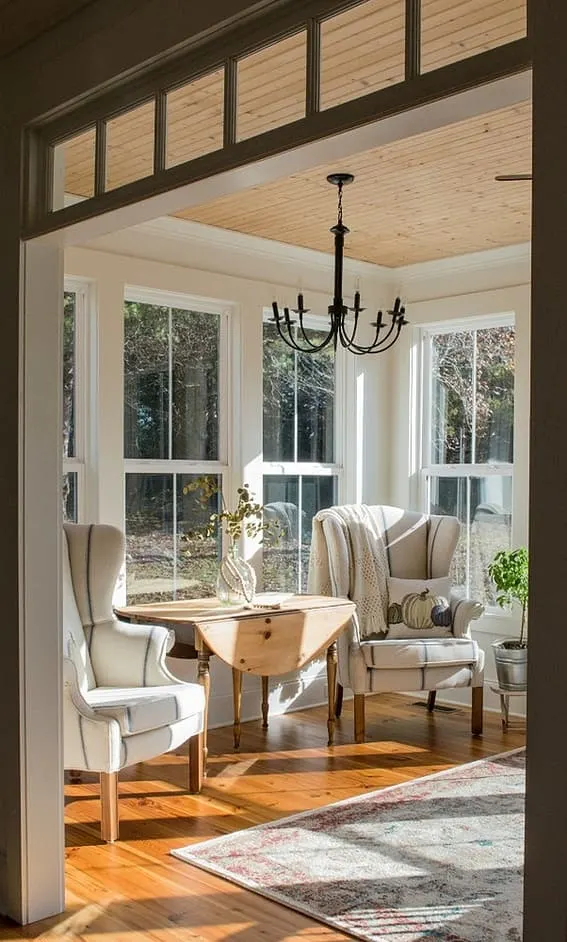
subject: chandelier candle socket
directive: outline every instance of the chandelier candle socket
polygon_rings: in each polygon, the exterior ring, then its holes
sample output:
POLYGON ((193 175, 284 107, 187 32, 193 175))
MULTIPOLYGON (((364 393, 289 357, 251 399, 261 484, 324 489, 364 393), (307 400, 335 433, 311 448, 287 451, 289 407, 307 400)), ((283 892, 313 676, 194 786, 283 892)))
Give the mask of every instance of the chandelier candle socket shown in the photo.
POLYGON ((329 305, 330 329, 322 341, 318 343, 310 342, 303 316, 309 314, 309 309, 304 307, 304 297, 300 290, 297 300, 297 308, 290 310, 286 305, 281 312, 276 300, 272 302, 273 317, 271 321, 275 323, 280 338, 294 350, 304 353, 315 353, 324 349, 332 343, 335 350, 339 344, 356 355, 382 352, 393 346, 400 334, 403 326, 409 322, 405 319, 405 308, 397 296, 391 310, 386 312, 391 321, 383 320, 383 312, 378 310, 376 322, 370 322, 375 331, 374 340, 368 345, 356 342, 360 314, 366 309, 361 306, 361 296, 357 285, 352 308, 344 304, 343 293, 344 237, 350 231, 343 221, 342 196, 344 186, 353 182, 354 176, 349 173, 332 173, 326 179, 338 188, 338 211, 337 222, 329 231, 334 235, 335 246, 334 265, 334 294, 333 303, 329 305), (292 329, 298 324, 297 330, 292 329), (297 321, 292 315, 297 315, 297 321))

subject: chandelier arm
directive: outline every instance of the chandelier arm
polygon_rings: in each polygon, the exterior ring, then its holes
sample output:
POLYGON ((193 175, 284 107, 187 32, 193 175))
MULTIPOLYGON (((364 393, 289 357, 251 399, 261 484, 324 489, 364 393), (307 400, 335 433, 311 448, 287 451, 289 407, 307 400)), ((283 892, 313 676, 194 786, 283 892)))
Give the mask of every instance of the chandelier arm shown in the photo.
POLYGON ((386 334, 379 340, 380 332, 387 324, 376 325, 374 340, 368 345, 364 345, 356 343, 356 323, 350 338, 343 327, 341 334, 341 343, 350 351, 356 353, 365 353, 374 352, 377 350, 382 350, 392 333, 397 322, 393 321, 386 334))
POLYGON ((339 339, 343 347, 349 348, 354 343, 358 327, 358 313, 355 312, 353 320, 353 326, 351 335, 349 336, 345 328, 345 315, 341 316, 338 323, 338 331, 339 339))
MULTIPOLYGON (((401 332, 403 324, 398 324, 396 333, 394 337, 385 345, 383 341, 377 346, 373 349, 369 349, 365 352, 372 353, 380 353, 385 351, 393 346, 397 340, 401 332)), ((384 338, 384 342, 385 340, 388 338, 384 338)))
POLYGON ((309 349, 302 352, 317 352, 329 344, 333 338, 333 329, 332 325, 329 332, 322 342, 318 344, 313 344, 307 335, 303 323, 303 318, 300 312, 299 319, 299 327, 304 341, 309 349))
POLYGON ((311 354, 319 352, 331 343, 333 339, 333 331, 331 330, 321 343, 316 345, 312 344, 306 336, 301 323, 299 325, 302 330, 307 347, 298 344, 291 331, 293 324, 289 318, 286 319, 281 316, 274 318, 278 334, 280 338, 285 344, 296 352, 304 354, 311 354), (284 332, 281 321, 286 320, 287 334, 284 332))
POLYGON ((363 345, 352 342, 347 349, 351 352, 358 354, 375 353, 382 352, 391 347, 396 341, 403 325, 395 322, 389 329, 382 339, 369 345, 363 345), (395 336, 390 339, 395 327, 397 328, 395 336))

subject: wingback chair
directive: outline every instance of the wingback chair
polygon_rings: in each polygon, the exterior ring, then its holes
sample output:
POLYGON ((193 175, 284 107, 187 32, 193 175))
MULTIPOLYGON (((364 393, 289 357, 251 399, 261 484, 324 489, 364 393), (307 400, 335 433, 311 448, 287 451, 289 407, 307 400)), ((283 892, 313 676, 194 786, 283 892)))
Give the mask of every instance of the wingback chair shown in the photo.
POLYGON ((120 530, 110 526, 65 524, 63 543, 64 725, 64 760, 66 769, 100 772, 101 792, 101 831, 104 841, 115 841, 118 836, 117 776, 120 769, 172 750, 189 740, 190 766, 190 790, 197 793, 201 789, 203 770, 202 734, 204 726, 205 696, 201 685, 178 681, 165 666, 165 657, 174 640, 173 632, 162 626, 140 626, 121 623, 112 614, 112 595, 124 555, 124 537, 120 530))
MULTIPOLYGON (((459 687, 472 687, 472 734, 482 733, 484 653, 470 635, 470 621, 482 615, 483 607, 480 603, 465 599, 450 587, 447 579, 459 536, 460 524, 456 517, 428 515, 388 506, 372 506, 364 508, 373 530, 382 534, 389 573, 388 587, 404 585, 399 580, 445 580, 449 589, 449 604, 444 627, 436 631, 406 630, 405 625, 397 625, 384 636, 367 638, 361 636, 359 618, 365 599, 357 600, 357 614, 338 640, 338 679, 337 716, 341 713, 343 687, 354 691, 355 741, 363 743, 365 734, 365 695, 370 693, 404 691, 429 691, 428 708, 434 710, 436 690, 459 687)), ((355 568, 357 564, 347 524, 336 511, 349 510, 345 507, 321 511, 314 517, 308 591, 352 598, 355 568), (318 547, 317 570, 314 566, 314 551, 318 547)))

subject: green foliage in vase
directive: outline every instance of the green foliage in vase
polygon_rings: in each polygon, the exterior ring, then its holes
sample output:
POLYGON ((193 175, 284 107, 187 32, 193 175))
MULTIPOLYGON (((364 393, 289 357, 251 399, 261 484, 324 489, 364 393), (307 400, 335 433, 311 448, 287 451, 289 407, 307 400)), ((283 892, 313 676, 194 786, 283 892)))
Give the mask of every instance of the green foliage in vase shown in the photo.
POLYGON ((497 553, 488 568, 488 572, 495 585, 498 593, 497 602, 500 607, 506 607, 515 601, 520 604, 522 615, 519 645, 523 647, 525 643, 526 618, 529 590, 529 565, 528 550, 524 547, 508 551, 502 550, 497 553))
POLYGON ((200 492, 198 499, 203 506, 207 506, 211 497, 220 494, 221 504, 221 511, 210 514, 208 523, 202 530, 189 532, 186 536, 203 539, 214 535, 218 526, 225 529, 229 537, 234 541, 238 540, 244 532, 248 537, 255 537, 268 531, 277 538, 279 527, 278 522, 263 522, 263 506, 254 500, 247 483, 237 489, 238 499, 236 507, 232 510, 228 509, 223 495, 214 476, 201 476, 183 488, 184 495, 196 491, 200 492))

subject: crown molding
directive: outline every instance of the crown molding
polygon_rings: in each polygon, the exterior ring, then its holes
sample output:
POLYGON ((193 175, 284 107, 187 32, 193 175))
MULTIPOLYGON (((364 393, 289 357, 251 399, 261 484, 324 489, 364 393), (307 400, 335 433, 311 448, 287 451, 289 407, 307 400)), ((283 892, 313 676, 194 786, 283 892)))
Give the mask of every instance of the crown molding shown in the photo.
MULTIPOLYGON (((333 254, 297 246, 281 242, 178 218, 166 216, 131 227, 131 231, 190 244, 206 244, 215 249, 222 249, 261 259, 301 265, 326 272, 332 271, 333 254)), ((345 270, 352 274, 372 278, 389 277, 393 269, 344 256, 345 270)))
POLYGON ((390 270, 390 274, 395 273, 403 284, 461 274, 470 273, 480 270, 494 269, 513 264, 522 264, 529 265, 531 261, 531 243, 527 242, 442 259, 413 264, 390 270))
MULTIPOLYGON (((260 260, 298 266, 325 273, 332 272, 333 258, 332 252, 326 253, 273 240, 195 222, 177 217, 166 216, 131 227, 121 233, 135 233, 148 238, 173 241, 185 245, 189 251, 191 246, 208 247, 215 251, 221 251, 255 260, 255 264, 260 260)), ((394 283, 403 294, 405 287, 419 283, 483 271, 502 269, 514 265, 529 266, 531 258, 531 243, 521 243, 513 245, 397 267, 389 267, 345 257, 345 272, 390 286, 394 283)), ((109 251, 112 236, 105 236, 104 240, 109 251)), ((97 248, 97 239, 83 247, 97 248)))

